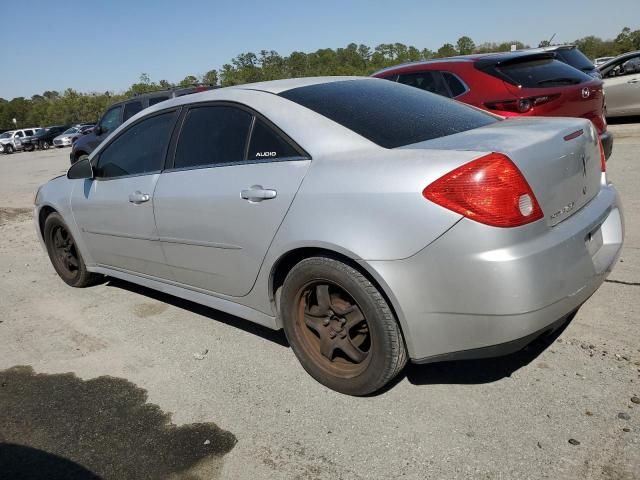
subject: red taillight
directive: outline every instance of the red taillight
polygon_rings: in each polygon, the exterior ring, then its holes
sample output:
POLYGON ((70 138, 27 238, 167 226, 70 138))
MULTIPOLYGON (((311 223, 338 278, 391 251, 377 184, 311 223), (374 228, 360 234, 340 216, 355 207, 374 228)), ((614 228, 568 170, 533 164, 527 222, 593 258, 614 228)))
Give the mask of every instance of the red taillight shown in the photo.
POLYGON ((606 172, 606 157, 604 149, 603 144, 599 136, 598 137, 598 143, 600 152, 601 166, 601 170, 603 173, 606 172))
POLYGON ((527 113, 535 107, 549 102, 559 97, 558 93, 553 95, 548 95, 517 99, 488 102, 485 103, 485 106, 490 109, 500 111, 507 111, 519 113, 527 113))
POLYGON ((507 156, 494 152, 464 165, 448 173, 425 188, 422 193, 426 199, 478 222, 497 227, 514 227, 524 225, 543 218, 543 213, 532 190, 520 171, 507 156))

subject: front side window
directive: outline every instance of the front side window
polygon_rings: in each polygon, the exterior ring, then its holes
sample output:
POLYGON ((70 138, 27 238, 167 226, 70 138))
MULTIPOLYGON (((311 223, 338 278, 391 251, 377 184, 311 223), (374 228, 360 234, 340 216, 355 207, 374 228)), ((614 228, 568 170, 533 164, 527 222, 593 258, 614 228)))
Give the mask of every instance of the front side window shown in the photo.
POLYGON ((288 142, 259 119, 256 119, 252 134, 248 152, 248 160, 281 159, 301 156, 288 142))
POLYGON ((234 107, 224 106, 204 106, 190 109, 185 118, 178 142, 175 155, 174 168, 189 168, 220 164, 227 164, 245 161, 245 148, 252 119, 252 115, 243 110, 234 107))
POLYGON ((118 127, 121 124, 120 117, 122 109, 122 106, 117 106, 106 112, 101 121, 100 126, 104 134, 112 131, 118 127))
POLYGON ((18 131, 15 136, 19 138, 20 138, 24 137, 24 133, 22 131, 18 131))
POLYGON ((141 101, 130 102, 125 104, 124 109, 123 119, 123 123, 125 122, 139 112, 143 110, 143 106, 141 101))
POLYGON ((97 168, 97 177, 108 178, 130 175, 137 175, 159 171, 162 169, 173 126, 175 122, 176 112, 169 112, 144 119, 129 128, 112 142, 100 153, 97 168))
POLYGON ((449 97, 449 92, 439 71, 426 71, 425 72, 402 74, 399 77, 398 81, 401 83, 434 93, 440 95, 449 97))
POLYGON ((628 75, 633 74, 640 73, 640 56, 636 57, 633 57, 630 59, 622 61, 617 64, 604 75, 608 78, 612 77, 628 75))

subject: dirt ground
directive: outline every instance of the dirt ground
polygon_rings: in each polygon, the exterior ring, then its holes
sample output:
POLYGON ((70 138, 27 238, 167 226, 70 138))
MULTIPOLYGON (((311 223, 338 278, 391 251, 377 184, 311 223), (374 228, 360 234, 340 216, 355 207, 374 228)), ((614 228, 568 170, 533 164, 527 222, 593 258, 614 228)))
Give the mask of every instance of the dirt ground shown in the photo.
POLYGON ((351 398, 323 388, 303 371, 280 332, 272 332, 235 317, 114 279, 87 289, 72 289, 59 280, 39 245, 30 215, 36 186, 67 170, 68 149, 0 156, 0 478, 123 478, 407 479, 640 479, 640 405, 631 400, 640 393, 640 123, 611 125, 616 138, 608 174, 622 193, 627 225, 623 256, 609 279, 557 337, 505 358, 408 367, 394 386, 370 398, 351 398))

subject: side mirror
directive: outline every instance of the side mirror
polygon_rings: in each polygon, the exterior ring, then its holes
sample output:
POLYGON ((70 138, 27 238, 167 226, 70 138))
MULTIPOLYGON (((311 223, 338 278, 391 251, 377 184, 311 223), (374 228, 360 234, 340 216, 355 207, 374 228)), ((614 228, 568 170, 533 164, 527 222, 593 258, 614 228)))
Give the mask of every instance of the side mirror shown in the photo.
POLYGON ((100 125, 96 125, 93 130, 93 132, 96 136, 100 136, 103 132, 104 133, 103 129, 100 125))
POLYGON ((83 159, 78 161, 72 165, 69 169, 67 173, 67 179, 92 179, 94 176, 93 168, 88 158, 83 159))

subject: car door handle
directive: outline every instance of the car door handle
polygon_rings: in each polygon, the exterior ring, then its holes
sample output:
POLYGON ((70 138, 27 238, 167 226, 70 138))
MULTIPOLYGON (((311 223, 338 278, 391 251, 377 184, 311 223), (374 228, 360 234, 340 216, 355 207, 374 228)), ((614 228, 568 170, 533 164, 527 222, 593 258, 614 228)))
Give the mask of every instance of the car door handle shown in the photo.
POLYGON ((248 189, 242 190, 240 195, 242 199, 247 200, 252 203, 275 198, 277 195, 277 191, 272 189, 265 189, 260 185, 254 185, 248 189))
POLYGON ((129 194, 129 202, 136 204, 140 204, 146 202, 150 200, 150 195, 148 194, 141 193, 140 191, 136 191, 136 192, 129 194))

